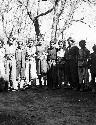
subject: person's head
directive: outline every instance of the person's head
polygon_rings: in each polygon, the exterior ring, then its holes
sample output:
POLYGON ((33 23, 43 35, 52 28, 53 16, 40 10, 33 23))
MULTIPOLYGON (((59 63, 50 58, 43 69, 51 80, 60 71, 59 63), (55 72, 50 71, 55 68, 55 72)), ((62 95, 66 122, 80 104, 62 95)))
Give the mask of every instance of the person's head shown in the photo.
POLYGON ((18 40, 18 48, 22 48, 23 44, 24 43, 20 40, 19 42, 18 40))
POLYGON ((70 47, 71 47, 75 42, 70 36, 67 40, 70 47))
POLYGON ((79 45, 81 48, 85 48, 86 46, 86 41, 85 40, 81 40, 79 43, 79 45))
POLYGON ((9 46, 13 45, 13 43, 14 39, 12 38, 10 38, 7 43, 9 44, 9 46))
POLYGON ((96 51, 96 45, 94 43, 94 46, 92 48, 95 53, 96 51))
POLYGON ((53 48, 54 48, 55 44, 52 40, 50 43, 50 47, 53 48))
POLYGON ((58 43, 59 47, 60 48, 64 48, 66 45, 65 41, 61 40, 60 39, 58 43))
POLYGON ((34 42, 31 38, 29 39, 28 40, 28 46, 31 47, 33 46, 34 42))
POLYGON ((2 48, 4 43, 2 39, 0 39, 0 48, 2 48))

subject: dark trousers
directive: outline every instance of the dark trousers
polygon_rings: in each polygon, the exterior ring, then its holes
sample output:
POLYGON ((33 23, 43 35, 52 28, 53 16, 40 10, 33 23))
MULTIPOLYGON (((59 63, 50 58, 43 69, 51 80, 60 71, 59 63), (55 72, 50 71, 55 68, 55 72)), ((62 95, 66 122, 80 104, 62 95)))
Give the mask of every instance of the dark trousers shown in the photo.
POLYGON ((96 73, 91 73, 91 85, 93 89, 95 87, 96 89, 95 81, 96 73))
POLYGON ((66 61, 64 65, 64 80, 67 85, 69 81, 70 84, 70 75, 71 77, 70 72, 70 68, 69 61, 66 61))
POLYGON ((79 83, 78 70, 78 64, 73 60, 71 61, 69 61, 69 69, 68 67, 69 71, 68 70, 69 74, 69 81, 70 83, 73 88, 78 88, 79 87, 79 83))
POLYGON ((56 88, 58 86, 57 81, 57 67, 52 65, 51 68, 50 67, 47 73, 47 84, 48 88, 56 88))
POLYGON ((64 80, 64 64, 57 64, 57 68, 58 80, 58 84, 61 88, 62 83, 64 80))

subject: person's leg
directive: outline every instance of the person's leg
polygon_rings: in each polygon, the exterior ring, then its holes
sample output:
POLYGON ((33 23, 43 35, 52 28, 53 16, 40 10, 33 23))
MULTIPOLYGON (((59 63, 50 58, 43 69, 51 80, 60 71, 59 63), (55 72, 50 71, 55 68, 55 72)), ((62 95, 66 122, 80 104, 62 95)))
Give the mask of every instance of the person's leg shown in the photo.
POLYGON ((25 74, 27 85, 29 82, 29 61, 26 61, 26 67, 25 74))
POLYGON ((58 79, 57 83, 58 85, 57 86, 61 85, 60 84, 60 67, 58 63, 57 65, 57 79, 58 79))
MULTIPOLYGON (((9 66, 10 62, 11 61, 7 60, 6 65, 6 74, 8 82, 9 82, 9 66)), ((8 84, 8 86, 9 86, 9 85, 8 84)))
POLYGON ((16 60, 14 58, 12 61, 12 75, 13 87, 14 89, 18 89, 18 83, 16 81, 16 60))
POLYGON ((17 62, 16 63, 16 80, 19 80, 20 71, 21 67, 21 62, 19 61, 17 62))
POLYGON ((18 88, 20 88, 20 82, 21 78, 19 77, 20 75, 21 70, 20 72, 21 69, 21 63, 22 62, 18 61, 16 63, 16 81, 18 85, 18 88))
POLYGON ((77 90, 79 86, 79 82, 78 71, 78 65, 76 63, 72 61, 70 66, 71 78, 71 84, 75 91, 75 88, 77 90))
POLYGON ((86 66, 85 70, 85 74, 84 77, 85 75, 84 79, 85 85, 87 88, 89 85, 89 77, 88 68, 86 66))
POLYGON ((61 87, 63 80, 63 65, 61 64, 59 68, 59 83, 58 84, 60 88, 61 88, 61 87))
POLYGON ((70 68, 69 63, 70 62, 66 61, 64 67, 64 78, 65 76, 64 84, 67 85, 68 85, 69 81, 70 73, 70 68))
POLYGON ((12 61, 10 59, 9 68, 9 77, 10 87, 13 88, 13 84, 12 77, 12 61))
POLYGON ((52 75, 51 73, 52 79, 52 89, 56 89, 58 86, 58 80, 57 67, 56 66, 52 66, 52 75))
MULTIPOLYGON (((31 62, 30 60, 30 79, 32 84, 30 85, 36 86, 37 73, 36 68, 36 63, 35 58, 32 58, 31 62)), ((39 82, 40 82, 40 81, 39 80, 39 82)))
POLYGON ((91 73, 91 84, 92 92, 95 92, 96 91, 95 88, 95 73, 91 73))
POLYGON ((78 73, 79 79, 80 91, 83 91, 84 88, 83 77, 84 68, 82 67, 78 67, 78 73))

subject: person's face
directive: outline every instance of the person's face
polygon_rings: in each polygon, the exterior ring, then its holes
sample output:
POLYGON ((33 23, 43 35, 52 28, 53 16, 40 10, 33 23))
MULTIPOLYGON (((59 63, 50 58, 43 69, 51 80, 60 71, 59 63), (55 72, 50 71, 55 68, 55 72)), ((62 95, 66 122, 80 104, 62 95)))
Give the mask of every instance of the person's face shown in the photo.
POLYGON ((61 41, 59 44, 59 48, 63 48, 63 43, 61 41))
POLYGON ((29 47, 32 47, 33 45, 33 41, 31 39, 29 42, 29 47))
POLYGON ((23 44, 21 43, 23 42, 19 41, 18 46, 20 48, 21 48, 23 44))
POLYGON ((9 41, 9 45, 13 45, 13 40, 11 38, 9 41))
POLYGON ((82 43, 80 47, 83 48, 85 48, 86 44, 87 43, 82 43))
POLYGON ((54 43, 51 43, 51 48, 54 48, 54 43))

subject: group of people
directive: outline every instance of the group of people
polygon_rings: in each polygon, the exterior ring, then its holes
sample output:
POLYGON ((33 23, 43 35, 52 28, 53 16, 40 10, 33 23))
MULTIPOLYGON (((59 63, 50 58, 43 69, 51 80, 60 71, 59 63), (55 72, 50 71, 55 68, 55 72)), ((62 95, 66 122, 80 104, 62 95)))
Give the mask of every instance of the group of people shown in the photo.
POLYGON ((56 47, 56 43, 53 41, 50 42, 50 47, 46 47, 43 51, 42 44, 42 43, 38 44, 35 45, 33 39, 29 38, 26 44, 21 40, 17 40, 17 41, 12 38, 5 44, 1 39, 0 42, 0 87, 3 86, 3 88, 9 89, 16 90, 24 88, 29 85, 31 86, 35 86, 36 88, 37 80, 38 79, 40 87, 42 87, 42 80, 43 78, 43 83, 46 89, 54 89, 61 88, 63 84, 67 86, 71 85, 70 86, 72 89, 77 90, 83 91, 86 87, 90 87, 93 93, 94 92, 96 91, 95 83, 96 71, 96 45, 93 46, 93 53, 89 53, 91 52, 86 48, 86 41, 82 39, 79 43, 79 49, 75 44, 75 42, 70 36, 67 40, 68 46, 66 46, 66 41, 62 40, 59 40, 58 45, 58 47, 56 47), (89 74, 88 70, 90 70, 91 76, 91 81, 89 84, 89 74), (2 84, 4 83, 3 80, 7 84, 2 84))
POLYGON ((27 85, 27 83, 30 84, 35 81, 37 77, 36 70, 36 63, 35 59, 36 53, 36 47, 32 45, 34 45, 34 41, 32 39, 28 39, 27 43, 26 44, 22 41, 24 40, 16 40, 13 38, 11 38, 5 45, 3 40, 0 40, 0 86, 3 90, 4 86, 7 89, 14 90, 18 90, 20 88, 25 88, 23 87, 27 85), (6 82, 4 82, 5 80, 6 82), (6 85, 4 84, 6 83, 6 85))
POLYGON ((58 42, 59 48, 56 48, 54 42, 52 43, 51 41, 51 48, 49 48, 48 53, 48 63, 50 66, 50 67, 47 73, 48 86, 54 88, 52 89, 57 88, 62 86, 62 82, 65 85, 70 85, 71 88, 75 90, 85 91, 83 90, 87 89, 91 89, 93 91, 91 92, 96 92, 95 78, 96 76, 96 45, 94 45, 92 49, 93 49, 93 53, 89 53, 91 52, 86 48, 86 42, 85 40, 81 40, 79 43, 79 47, 78 48, 75 44, 75 41, 70 37, 67 39, 68 45, 66 48, 66 42, 65 42, 61 40, 58 42), (89 70, 91 74, 91 83, 89 80, 89 70))

